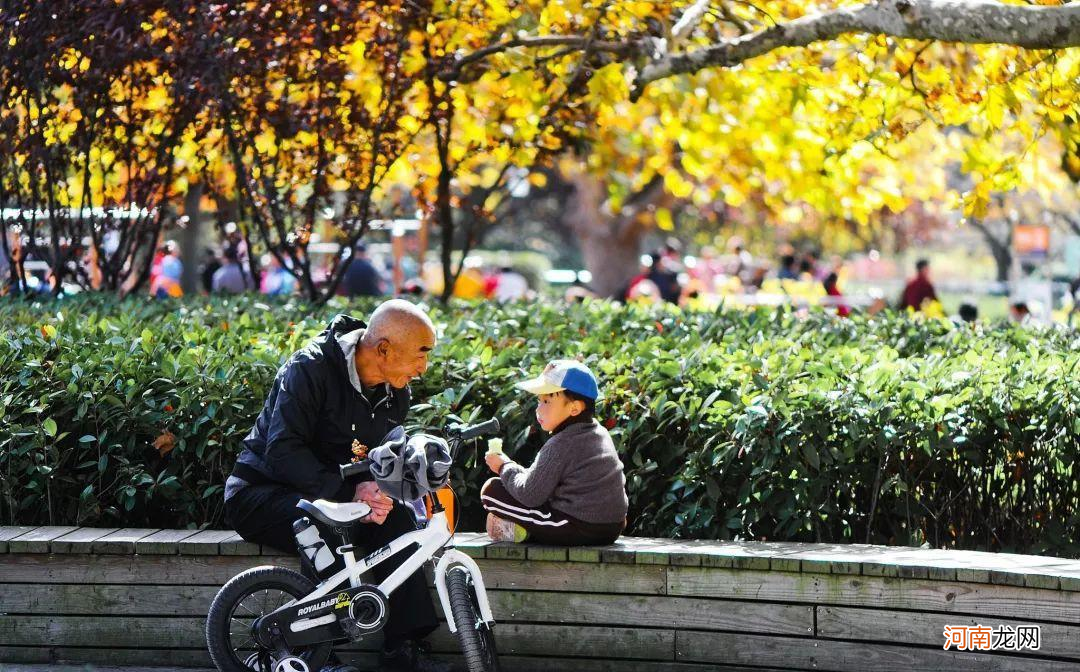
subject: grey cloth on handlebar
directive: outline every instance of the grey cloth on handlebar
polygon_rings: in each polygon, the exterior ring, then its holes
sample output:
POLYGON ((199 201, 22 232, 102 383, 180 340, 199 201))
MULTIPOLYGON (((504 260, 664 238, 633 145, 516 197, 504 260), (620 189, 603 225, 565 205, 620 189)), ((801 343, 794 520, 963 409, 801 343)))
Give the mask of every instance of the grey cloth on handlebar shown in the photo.
POLYGON ((447 442, 441 438, 425 434, 417 434, 407 438, 402 427, 397 426, 384 438, 383 443, 369 452, 367 457, 370 462, 370 470, 382 492, 393 499, 400 501, 412 501, 445 485, 448 481, 451 458, 447 442))

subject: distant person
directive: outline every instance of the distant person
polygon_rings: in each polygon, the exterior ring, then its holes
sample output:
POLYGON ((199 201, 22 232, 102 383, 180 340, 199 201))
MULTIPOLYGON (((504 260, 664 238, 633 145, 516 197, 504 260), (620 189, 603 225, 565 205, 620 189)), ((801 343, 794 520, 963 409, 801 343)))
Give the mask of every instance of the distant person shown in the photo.
POLYGON ((652 263, 650 255, 641 255, 640 260, 639 271, 617 295, 624 301, 630 301, 636 294, 636 289, 637 285, 647 280, 651 267, 652 263))
POLYGON ((690 271, 690 276, 698 279, 705 293, 711 294, 715 291, 717 277, 723 276, 723 267, 720 261, 717 257, 717 253, 715 249, 707 246, 702 249, 696 264, 690 271))
POLYGON ((235 252, 237 260, 242 267, 248 263, 248 247, 242 233, 235 222, 226 222, 224 226, 224 240, 223 247, 226 251, 231 249, 235 252))
POLYGON ((348 296, 380 296, 386 293, 383 278, 368 256, 366 245, 358 242, 354 248, 353 258, 349 264, 342 279, 339 293, 348 296))
POLYGON ((156 298, 181 297, 183 293, 180 283, 183 271, 183 264, 179 257, 178 246, 172 241, 168 241, 159 248, 160 255, 151 274, 152 278, 150 288, 150 294, 156 298))
POLYGON ((661 251, 661 257, 663 261, 664 268, 677 274, 685 270, 683 259, 683 252, 682 243, 677 239, 673 237, 669 237, 661 251))
POLYGON ((1023 325, 1032 321, 1032 315, 1030 309, 1027 303, 1022 301, 1018 301, 1011 304, 1009 309, 1010 319, 1015 323, 1023 325))
POLYGON ((260 289, 261 293, 270 296, 287 296, 295 292, 297 286, 296 277, 283 266, 276 255, 270 254, 264 258, 264 265, 267 269, 262 278, 260 289))
POLYGON ((453 287, 453 296, 457 298, 466 299, 479 299, 485 297, 485 287, 486 283, 484 275, 479 268, 472 266, 464 269, 459 275, 453 287))
POLYGON ((580 278, 576 278, 567 289, 564 294, 564 301, 568 303, 578 303, 583 302, 587 299, 596 297, 596 295, 590 287, 580 280, 580 278))
POLYGON ((791 254, 787 254, 782 256, 780 260, 780 267, 777 276, 780 280, 797 280, 799 276, 797 260, 795 255, 791 254))
POLYGON ((224 263, 214 274, 212 278, 212 293, 239 294, 254 288, 254 284, 250 277, 246 274, 241 266, 238 256, 238 249, 234 247, 227 247, 224 251, 224 263))
POLYGON ((734 236, 727 241, 728 249, 732 257, 732 263, 728 269, 728 275, 734 275, 742 278, 744 274, 749 273, 754 263, 753 256, 744 248, 742 239, 737 236, 734 236))
POLYGON ((153 294, 153 289, 162 270, 162 266, 164 258, 169 252, 170 245, 175 245, 170 241, 163 241, 154 252, 149 275, 149 281, 151 289, 151 294, 153 294))
POLYGON ((1080 277, 1076 277, 1069 285, 1069 295, 1072 300, 1072 306, 1068 315, 1068 323, 1071 327, 1075 316, 1080 310, 1080 277))
POLYGON ((213 291, 213 278, 215 273, 222 265, 221 260, 213 248, 207 246, 204 250, 204 258, 200 273, 200 280, 204 293, 210 293, 213 291))
POLYGON ((837 314, 842 317, 846 317, 850 315, 851 309, 842 299, 843 295, 838 288, 838 274, 834 272, 828 275, 823 283, 826 294, 831 298, 830 305, 836 306, 837 314))
POLYGON ((529 290, 529 286, 526 278, 511 267, 505 265, 500 271, 496 277, 497 280, 494 291, 494 298, 501 303, 519 301, 525 298, 529 290))
POLYGON ((744 283, 744 290, 748 293, 755 293, 762 289, 769 270, 765 265, 752 268, 749 272, 749 277, 744 283))
POLYGON ((929 262, 925 259, 919 259, 916 264, 916 274, 906 285, 902 295, 899 307, 903 310, 910 308, 914 310, 922 310, 925 301, 939 301, 935 289, 929 279, 929 262))
POLYGON ((661 253, 651 254, 652 264, 647 277, 658 289, 661 297, 665 302, 678 303, 682 290, 678 277, 678 273, 669 260, 670 258, 661 253))
POLYGON ((953 321, 957 323, 966 323, 968 324, 977 322, 978 318, 978 309, 974 304, 968 303, 962 303, 959 307, 957 316, 953 318, 953 321))

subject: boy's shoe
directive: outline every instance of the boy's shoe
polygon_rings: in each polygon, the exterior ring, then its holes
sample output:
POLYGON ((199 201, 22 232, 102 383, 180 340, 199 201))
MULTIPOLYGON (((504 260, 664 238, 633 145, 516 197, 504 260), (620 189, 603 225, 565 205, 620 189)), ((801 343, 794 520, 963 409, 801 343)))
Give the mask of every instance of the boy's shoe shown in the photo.
POLYGON ((528 534, 526 529, 522 526, 489 513, 487 517, 486 528, 488 536, 495 541, 508 541, 516 543, 523 543, 527 538, 528 534))
POLYGON ((418 641, 408 640, 396 648, 389 651, 384 650, 380 656, 380 672, 454 672, 454 667, 448 663, 430 658, 430 644, 425 641, 418 641))

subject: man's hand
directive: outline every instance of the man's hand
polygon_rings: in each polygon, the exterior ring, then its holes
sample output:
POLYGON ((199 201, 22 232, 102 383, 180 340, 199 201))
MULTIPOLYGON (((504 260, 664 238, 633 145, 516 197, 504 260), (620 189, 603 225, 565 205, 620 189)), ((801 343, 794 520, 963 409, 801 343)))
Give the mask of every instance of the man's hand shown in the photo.
POLYGON ((510 461, 502 453, 489 453, 484 457, 489 468, 497 475, 498 475, 503 465, 510 461))
POLYGON ((353 502, 362 502, 368 504, 371 508, 371 513, 364 518, 362 522, 369 523, 382 524, 393 507, 393 500, 381 492, 377 484, 373 481, 366 481, 357 485, 354 496, 353 502))

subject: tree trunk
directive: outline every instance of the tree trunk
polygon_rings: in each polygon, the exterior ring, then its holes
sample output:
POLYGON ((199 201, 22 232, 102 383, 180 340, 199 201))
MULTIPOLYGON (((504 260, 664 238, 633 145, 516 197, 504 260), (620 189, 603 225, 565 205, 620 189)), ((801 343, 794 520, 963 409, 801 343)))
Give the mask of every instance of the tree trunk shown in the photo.
POLYGON ((996 278, 998 282, 1005 283, 1009 281, 1009 277, 1012 264, 1012 255, 1010 250, 1005 246, 994 246, 992 250, 996 266, 996 278))
POLYGON ((190 185, 184 200, 184 214, 187 218, 186 223, 179 236, 180 253, 183 266, 180 284, 185 295, 200 293, 198 266, 201 260, 199 252, 199 243, 201 238, 202 216, 200 204, 203 193, 203 184, 195 183, 190 185))
POLYGON ((1011 224, 1006 224, 1006 229, 1004 235, 999 235, 983 222, 974 218, 969 220, 972 226, 982 234, 990 249, 995 261, 997 282, 1008 282, 1012 265, 1012 231, 1011 224))
POLYGON ((592 274, 591 287, 596 294, 603 297, 616 298, 638 271, 640 264, 641 240, 646 229, 635 221, 628 221, 622 216, 615 216, 603 211, 603 205, 607 197, 605 187, 597 178, 584 171, 567 178, 574 188, 568 200, 564 216, 567 226, 575 233, 584 258, 586 269, 592 274))

